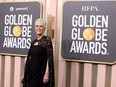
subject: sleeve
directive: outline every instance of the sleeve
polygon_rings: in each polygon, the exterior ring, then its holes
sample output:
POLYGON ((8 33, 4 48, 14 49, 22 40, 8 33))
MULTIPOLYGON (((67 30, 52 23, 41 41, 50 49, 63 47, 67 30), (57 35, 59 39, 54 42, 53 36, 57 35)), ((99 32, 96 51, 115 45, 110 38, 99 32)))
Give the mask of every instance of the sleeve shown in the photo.
POLYGON ((53 53, 53 48, 52 43, 50 37, 47 37, 46 47, 47 51, 47 56, 48 62, 49 76, 49 87, 54 87, 55 85, 54 72, 54 66, 53 53))
MULTIPOLYGON (((27 57, 25 64, 25 66, 24 71, 28 71, 28 69, 30 62, 30 49, 29 49, 27 57)), ((32 42, 30 47, 31 49, 32 46, 32 42)))
MULTIPOLYGON (((28 76, 28 69, 30 62, 30 58, 29 60, 30 54, 30 49, 29 49, 27 57, 25 64, 24 71, 24 75, 22 83, 23 83, 23 87, 27 87, 28 83, 27 84, 28 76)), ((32 45, 32 44, 31 43, 31 45, 32 45)))
POLYGON ((27 87, 28 83, 27 84, 28 76, 28 69, 29 63, 29 59, 28 56, 25 64, 24 73, 24 75, 22 83, 23 83, 23 87, 27 87))

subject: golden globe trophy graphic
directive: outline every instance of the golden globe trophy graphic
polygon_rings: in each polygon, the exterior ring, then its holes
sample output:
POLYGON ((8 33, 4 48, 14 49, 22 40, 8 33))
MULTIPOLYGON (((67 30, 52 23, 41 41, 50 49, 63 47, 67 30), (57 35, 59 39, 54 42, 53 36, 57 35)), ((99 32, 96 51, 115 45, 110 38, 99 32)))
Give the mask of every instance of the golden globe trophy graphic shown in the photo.
POLYGON ((93 39, 95 35, 94 30, 91 28, 86 28, 83 33, 83 38, 84 36, 85 40, 89 41, 93 39))
POLYGON ((15 37, 19 37, 22 33, 22 30, 20 26, 15 26, 13 29, 13 34, 15 37))

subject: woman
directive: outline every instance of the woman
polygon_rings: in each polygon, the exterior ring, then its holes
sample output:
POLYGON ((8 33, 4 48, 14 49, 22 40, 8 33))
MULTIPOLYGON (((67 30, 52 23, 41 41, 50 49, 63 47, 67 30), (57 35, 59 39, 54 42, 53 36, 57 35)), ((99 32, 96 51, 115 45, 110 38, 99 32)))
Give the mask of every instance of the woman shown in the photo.
POLYGON ((50 37, 44 35, 44 32, 46 28, 46 22, 42 19, 37 19, 35 22, 35 31, 37 35, 37 37, 33 42, 32 40, 31 46, 29 50, 28 55, 25 66, 24 75, 24 77, 22 83, 23 81, 23 87, 54 87, 55 82, 54 81, 54 70, 53 55, 53 50, 52 43, 50 37))

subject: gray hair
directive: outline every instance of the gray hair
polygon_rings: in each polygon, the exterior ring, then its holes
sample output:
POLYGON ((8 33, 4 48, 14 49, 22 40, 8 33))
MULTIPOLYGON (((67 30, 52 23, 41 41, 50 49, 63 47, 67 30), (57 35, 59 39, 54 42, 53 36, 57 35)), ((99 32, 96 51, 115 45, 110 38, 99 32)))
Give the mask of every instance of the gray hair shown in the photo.
POLYGON ((46 28, 46 21, 40 18, 39 18, 35 21, 35 25, 39 22, 42 24, 43 28, 46 28))

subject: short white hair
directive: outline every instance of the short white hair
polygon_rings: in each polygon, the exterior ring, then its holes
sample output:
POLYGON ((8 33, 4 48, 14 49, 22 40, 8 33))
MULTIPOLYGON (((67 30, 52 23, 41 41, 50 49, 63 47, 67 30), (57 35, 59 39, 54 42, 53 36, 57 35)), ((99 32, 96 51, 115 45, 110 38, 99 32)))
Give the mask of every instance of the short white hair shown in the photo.
POLYGON ((46 21, 40 18, 38 18, 37 20, 36 18, 35 25, 36 25, 39 21, 46 30, 46 21))

